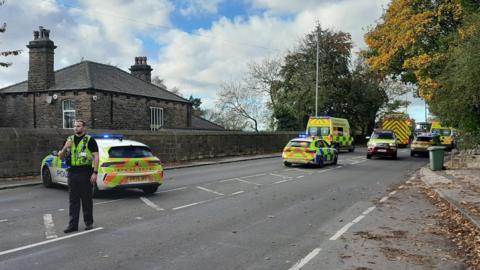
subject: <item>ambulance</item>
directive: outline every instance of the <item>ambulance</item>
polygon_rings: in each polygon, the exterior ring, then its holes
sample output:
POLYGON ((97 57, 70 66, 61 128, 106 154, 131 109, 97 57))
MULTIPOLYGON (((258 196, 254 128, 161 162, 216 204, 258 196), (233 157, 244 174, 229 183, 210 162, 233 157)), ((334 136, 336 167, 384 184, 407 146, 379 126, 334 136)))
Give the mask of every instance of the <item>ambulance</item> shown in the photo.
POLYGON ((406 147, 410 142, 411 136, 412 138, 413 121, 407 114, 403 113, 392 113, 384 116, 381 121, 381 129, 388 130, 393 130, 395 134, 398 146, 401 147, 406 147))
POLYGON ((348 150, 349 152, 353 152, 355 148, 354 143, 349 124, 347 119, 342 118, 338 118, 327 116, 319 116, 317 117, 311 116, 308 121, 306 131, 309 136, 317 136, 326 141, 334 148, 338 150, 348 150))
MULTIPOLYGON (((122 135, 90 135, 96 140, 99 150, 99 163, 97 180, 94 186, 94 195, 98 195, 99 191, 113 189, 139 188, 147 194, 153 194, 163 182, 163 168, 159 158, 155 157, 148 146, 142 143, 131 140, 124 140, 122 135)), ((68 166, 65 160, 59 159, 56 150, 42 160, 41 167, 41 178, 45 187, 50 187, 54 184, 68 185, 67 174, 68 166)))
POLYGON ((455 148, 455 144, 454 131, 453 129, 449 127, 445 127, 441 125, 440 121, 436 120, 433 120, 432 123, 430 132, 433 135, 439 136, 441 146, 445 146, 448 150, 455 148))

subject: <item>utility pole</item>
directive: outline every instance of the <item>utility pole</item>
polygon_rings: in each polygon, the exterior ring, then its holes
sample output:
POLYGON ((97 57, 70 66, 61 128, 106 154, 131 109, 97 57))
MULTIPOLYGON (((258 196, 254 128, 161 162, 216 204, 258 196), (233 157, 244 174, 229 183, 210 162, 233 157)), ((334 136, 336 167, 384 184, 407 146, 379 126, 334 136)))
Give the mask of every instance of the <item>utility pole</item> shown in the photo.
POLYGON ((316 79, 315 92, 316 90, 315 97, 315 116, 318 116, 318 88, 319 70, 319 25, 317 20, 316 29, 317 36, 316 41, 316 79))

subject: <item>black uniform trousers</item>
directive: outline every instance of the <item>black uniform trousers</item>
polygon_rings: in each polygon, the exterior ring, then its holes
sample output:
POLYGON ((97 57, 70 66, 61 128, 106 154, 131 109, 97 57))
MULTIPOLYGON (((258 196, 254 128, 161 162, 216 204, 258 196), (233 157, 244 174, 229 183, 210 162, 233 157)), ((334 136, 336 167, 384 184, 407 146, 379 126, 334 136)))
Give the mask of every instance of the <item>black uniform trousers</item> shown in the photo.
POLYGON ((93 186, 90 181, 91 176, 94 168, 78 168, 70 167, 68 174, 69 200, 69 227, 78 227, 80 210, 80 206, 82 206, 83 218, 86 225, 88 226, 93 224, 93 186))

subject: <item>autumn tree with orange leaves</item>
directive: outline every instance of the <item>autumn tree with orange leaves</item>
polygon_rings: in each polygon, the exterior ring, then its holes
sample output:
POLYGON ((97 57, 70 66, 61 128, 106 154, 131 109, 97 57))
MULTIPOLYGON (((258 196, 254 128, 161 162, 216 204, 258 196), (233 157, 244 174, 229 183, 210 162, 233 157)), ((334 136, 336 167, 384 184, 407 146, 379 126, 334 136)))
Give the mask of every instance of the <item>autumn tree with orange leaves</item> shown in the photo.
POLYGON ((447 53, 451 39, 451 35, 459 30, 464 16, 464 11, 461 0, 392 0, 382 17, 380 22, 365 35, 365 40, 370 50, 363 52, 368 64, 373 70, 378 71, 385 75, 394 75, 403 81, 417 84, 420 96, 427 100, 431 100, 432 92, 440 87, 439 82, 434 79, 441 71, 445 63, 447 53))

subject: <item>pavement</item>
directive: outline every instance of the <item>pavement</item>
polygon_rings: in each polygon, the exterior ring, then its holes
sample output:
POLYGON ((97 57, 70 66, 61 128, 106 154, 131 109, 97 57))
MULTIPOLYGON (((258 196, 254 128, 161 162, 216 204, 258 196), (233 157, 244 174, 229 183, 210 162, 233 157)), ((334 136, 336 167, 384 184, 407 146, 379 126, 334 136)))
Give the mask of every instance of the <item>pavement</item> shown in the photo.
MULTIPOLYGON (((183 168, 204 166, 209 165, 230 163, 235 162, 252 160, 270 158, 280 157, 282 153, 272 153, 274 154, 269 154, 246 156, 240 156, 220 158, 210 159, 204 159, 200 160, 190 161, 171 163, 164 163, 163 166, 164 170, 170 170, 183 168)), ((4 189, 8 189, 42 184, 41 180, 40 175, 34 175, 30 176, 26 176, 10 178, 0 178, 0 190, 4 189)))
POLYGON ((312 270, 317 269, 354 269, 358 270, 377 269, 480 269, 480 155, 469 154, 468 157, 454 157, 458 160, 463 160, 463 165, 451 160, 445 162, 446 169, 441 171, 433 171, 426 167, 422 167, 403 183, 392 185, 388 191, 388 195, 377 201, 373 201, 375 207, 370 214, 364 213, 352 222, 345 221, 349 230, 342 235, 338 241, 330 241, 319 246, 317 256, 307 262, 308 256, 298 263, 290 269, 312 270))

